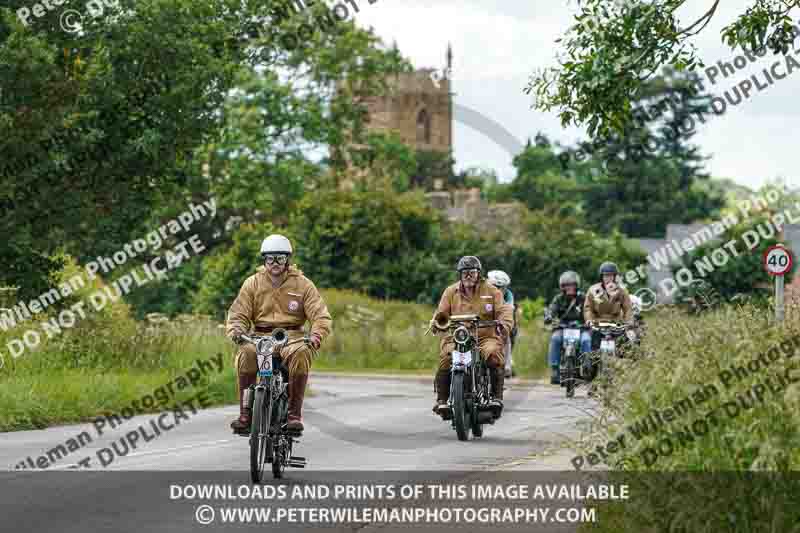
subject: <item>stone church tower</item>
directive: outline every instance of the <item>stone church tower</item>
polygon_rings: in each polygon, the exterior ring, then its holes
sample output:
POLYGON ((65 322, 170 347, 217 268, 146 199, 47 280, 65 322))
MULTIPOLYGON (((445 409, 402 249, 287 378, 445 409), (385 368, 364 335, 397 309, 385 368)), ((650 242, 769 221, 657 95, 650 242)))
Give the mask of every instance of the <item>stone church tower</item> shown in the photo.
POLYGON ((389 80, 390 90, 388 94, 382 97, 373 97, 366 102, 368 113, 367 129, 377 132, 393 131, 398 134, 406 145, 418 151, 436 151, 448 154, 452 154, 452 96, 450 75, 452 64, 452 48, 448 46, 445 71, 427 68, 397 75, 389 80))

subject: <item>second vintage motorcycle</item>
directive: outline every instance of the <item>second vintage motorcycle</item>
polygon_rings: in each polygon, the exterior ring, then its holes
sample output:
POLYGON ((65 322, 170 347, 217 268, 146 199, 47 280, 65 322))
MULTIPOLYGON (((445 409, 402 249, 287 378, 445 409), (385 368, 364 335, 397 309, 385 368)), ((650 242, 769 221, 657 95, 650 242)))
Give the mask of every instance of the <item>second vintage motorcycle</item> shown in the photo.
MULTIPOLYGON (((450 420, 459 440, 466 441, 470 439, 470 434, 475 437, 482 437, 484 424, 493 424, 500 414, 494 411, 489 402, 492 392, 491 388, 490 369, 480 355, 478 346, 479 328, 488 327, 494 328, 500 322, 493 320, 480 320, 478 315, 454 315, 449 318, 438 315, 435 320, 436 330, 451 332, 455 346, 452 352, 451 383, 448 404, 450 408, 450 420)), ((501 373, 504 369, 498 369, 501 373)))

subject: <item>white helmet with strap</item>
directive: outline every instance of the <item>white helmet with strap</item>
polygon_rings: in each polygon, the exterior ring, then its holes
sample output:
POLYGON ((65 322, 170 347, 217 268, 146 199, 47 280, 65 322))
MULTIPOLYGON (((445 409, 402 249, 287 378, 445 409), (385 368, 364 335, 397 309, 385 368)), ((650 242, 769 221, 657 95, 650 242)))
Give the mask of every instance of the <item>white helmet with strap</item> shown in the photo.
POLYGON ((499 270, 493 270, 487 273, 487 278, 489 283, 498 288, 503 288, 509 285, 511 281, 509 275, 503 271, 499 270))
POLYGON ((287 237, 277 234, 272 234, 264 239, 261 246, 261 255, 270 254, 292 254, 293 251, 291 243, 287 237))

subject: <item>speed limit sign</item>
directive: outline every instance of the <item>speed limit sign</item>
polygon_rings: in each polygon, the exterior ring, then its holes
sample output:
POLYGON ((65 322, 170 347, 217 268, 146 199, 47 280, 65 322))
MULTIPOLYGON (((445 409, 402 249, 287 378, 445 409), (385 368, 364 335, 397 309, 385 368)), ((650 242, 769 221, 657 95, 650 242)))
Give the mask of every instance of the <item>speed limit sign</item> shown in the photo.
POLYGON ((791 252, 783 246, 777 245, 769 248, 764 255, 764 266, 768 274, 775 276, 781 276, 786 274, 792 270, 793 260, 791 252))

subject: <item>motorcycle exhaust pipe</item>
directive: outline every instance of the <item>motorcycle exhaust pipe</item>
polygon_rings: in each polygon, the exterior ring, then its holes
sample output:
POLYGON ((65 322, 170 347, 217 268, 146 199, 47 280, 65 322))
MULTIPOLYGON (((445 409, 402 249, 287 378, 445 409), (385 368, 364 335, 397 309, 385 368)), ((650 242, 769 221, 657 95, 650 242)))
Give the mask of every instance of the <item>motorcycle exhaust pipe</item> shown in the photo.
POLYGON ((243 398, 243 402, 246 407, 252 411, 253 404, 254 400, 254 387, 248 387, 244 392, 243 398))

